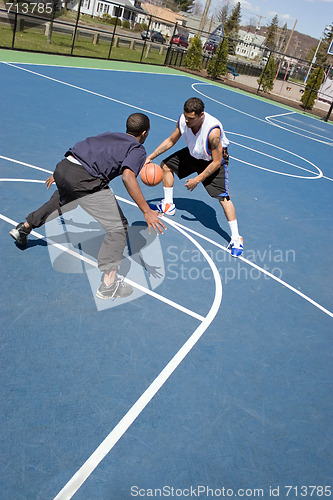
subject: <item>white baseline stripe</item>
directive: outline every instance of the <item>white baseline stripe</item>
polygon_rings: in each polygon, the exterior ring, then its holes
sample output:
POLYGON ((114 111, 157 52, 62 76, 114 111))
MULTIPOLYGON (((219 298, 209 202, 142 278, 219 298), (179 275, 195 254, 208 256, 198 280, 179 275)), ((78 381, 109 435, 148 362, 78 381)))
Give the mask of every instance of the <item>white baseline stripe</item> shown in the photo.
MULTIPOLYGON (((136 283, 126 278, 124 280, 131 285, 136 288, 182 312, 200 321, 204 321, 204 317, 191 310, 182 306, 167 298, 160 295, 155 292, 136 283)), ((86 257, 60 244, 54 242, 50 239, 39 233, 34 230, 30 233, 38 238, 45 240, 49 244, 58 248, 76 258, 85 262, 94 267, 98 267, 95 261, 86 257)), ((2 214, 0 214, 0 218, 11 225, 16 226, 18 223, 2 214)))
POLYGON ((179 227, 173 221, 167 220, 172 225, 195 245, 203 255, 212 269, 215 282, 215 297, 211 309, 204 320, 146 390, 124 416, 110 433, 58 494, 54 500, 69 500, 76 492, 104 458, 112 449, 168 379, 202 336, 215 317, 219 309, 222 298, 222 285, 219 273, 213 261, 199 243, 179 227))
POLYGON ((33 165, 20 161, 10 158, 0 155, 0 159, 2 159, 15 163, 19 164, 38 170, 48 173, 52 174, 53 172, 49 170, 39 167, 33 165))
POLYGON ((25 182, 40 183, 45 184, 45 181, 43 180, 24 179, 8 178, 0 178, 0 181, 3 182, 25 182))
POLYGON ((174 122, 176 122, 176 120, 167 117, 143 108, 133 105, 127 103, 98 93, 66 82, 35 72, 9 63, 3 63, 15 68, 41 77, 72 88, 103 98, 123 105, 134 109, 139 110, 164 119, 174 122))

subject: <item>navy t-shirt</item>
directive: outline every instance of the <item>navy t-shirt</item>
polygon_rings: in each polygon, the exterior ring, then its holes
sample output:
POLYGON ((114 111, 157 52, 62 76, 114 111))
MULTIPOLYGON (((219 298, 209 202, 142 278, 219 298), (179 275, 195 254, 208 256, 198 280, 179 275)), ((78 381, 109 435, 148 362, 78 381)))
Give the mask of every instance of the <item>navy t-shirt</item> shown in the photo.
POLYGON ((114 178, 122 174, 124 169, 128 168, 134 172, 137 177, 146 159, 146 152, 144 146, 138 142, 134 136, 124 133, 117 133, 107 132, 93 137, 89 137, 83 141, 77 143, 66 153, 66 157, 70 154, 82 164, 82 165, 92 176, 102 178, 109 182, 114 178))

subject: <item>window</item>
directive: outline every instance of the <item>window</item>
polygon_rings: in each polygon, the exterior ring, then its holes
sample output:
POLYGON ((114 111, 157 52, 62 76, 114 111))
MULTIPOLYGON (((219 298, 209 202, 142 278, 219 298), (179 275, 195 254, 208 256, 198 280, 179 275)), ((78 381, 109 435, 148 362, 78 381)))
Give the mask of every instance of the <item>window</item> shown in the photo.
POLYGON ((109 9, 109 5, 101 2, 99 2, 97 8, 97 12, 101 14, 101 15, 107 13, 108 13, 109 9))
POLYGON ((118 7, 114 7, 113 12, 114 17, 122 17, 123 13, 123 9, 119 6, 118 7))

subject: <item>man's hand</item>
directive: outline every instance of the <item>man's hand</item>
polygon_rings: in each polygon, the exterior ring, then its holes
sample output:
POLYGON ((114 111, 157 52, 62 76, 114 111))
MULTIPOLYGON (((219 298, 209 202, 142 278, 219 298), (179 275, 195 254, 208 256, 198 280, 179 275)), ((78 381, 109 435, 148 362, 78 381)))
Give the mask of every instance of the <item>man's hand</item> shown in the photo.
POLYGON ((151 232, 151 227, 155 230, 156 234, 161 233, 159 234, 163 234, 163 230, 166 230, 166 228, 159 218, 158 214, 159 213, 150 209, 148 210, 150 211, 144 212, 144 216, 148 226, 149 235, 151 232))
POLYGON ((144 165, 148 164, 153 162, 153 159, 149 156, 148 156, 145 161, 144 165))
POLYGON ((197 186, 200 182, 200 180, 196 177, 197 178, 188 179, 185 184, 186 188, 191 191, 193 191, 197 186))
POLYGON ((53 175, 51 175, 45 182, 47 189, 49 189, 51 185, 55 182, 54 179, 53 175))

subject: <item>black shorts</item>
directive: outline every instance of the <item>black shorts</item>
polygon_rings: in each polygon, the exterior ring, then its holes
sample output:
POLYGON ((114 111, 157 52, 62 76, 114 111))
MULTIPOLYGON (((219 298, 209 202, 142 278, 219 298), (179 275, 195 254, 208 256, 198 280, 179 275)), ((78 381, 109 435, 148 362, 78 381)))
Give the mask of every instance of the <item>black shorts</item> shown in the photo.
MULTIPOLYGON (((199 160, 191 156, 187 147, 172 154, 163 161, 168 167, 171 170, 181 179, 182 179, 194 173, 201 174, 212 161, 199 160)), ((216 198, 229 198, 228 179, 228 154, 226 149, 224 152, 224 157, 221 164, 221 167, 210 176, 205 179, 202 183, 210 196, 216 198)))

